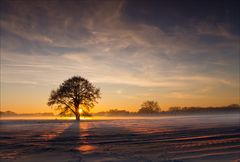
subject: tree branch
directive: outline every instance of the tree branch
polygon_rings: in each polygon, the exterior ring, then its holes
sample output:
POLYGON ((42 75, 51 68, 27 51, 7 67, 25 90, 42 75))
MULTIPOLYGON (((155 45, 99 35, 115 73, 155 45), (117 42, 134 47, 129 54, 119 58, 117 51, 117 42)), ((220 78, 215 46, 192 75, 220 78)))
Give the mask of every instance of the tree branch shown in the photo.
POLYGON ((75 112, 69 105, 64 102, 60 100, 56 100, 59 102, 62 104, 63 104, 67 107, 75 114, 75 112))

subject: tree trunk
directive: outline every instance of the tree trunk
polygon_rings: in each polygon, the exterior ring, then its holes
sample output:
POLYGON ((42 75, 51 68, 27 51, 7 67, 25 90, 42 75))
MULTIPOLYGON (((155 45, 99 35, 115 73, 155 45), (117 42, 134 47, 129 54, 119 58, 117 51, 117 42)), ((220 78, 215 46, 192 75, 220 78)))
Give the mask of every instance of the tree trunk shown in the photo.
POLYGON ((75 117, 76 115, 76 120, 79 121, 80 121, 80 114, 76 114, 75 117))

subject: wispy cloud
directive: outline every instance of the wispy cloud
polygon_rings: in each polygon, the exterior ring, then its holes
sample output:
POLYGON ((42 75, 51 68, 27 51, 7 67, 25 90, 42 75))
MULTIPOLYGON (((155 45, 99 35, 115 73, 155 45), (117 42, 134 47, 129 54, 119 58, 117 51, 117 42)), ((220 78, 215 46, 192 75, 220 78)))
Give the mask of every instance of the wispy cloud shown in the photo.
POLYGON ((202 95, 197 94, 199 95, 187 93, 181 92, 171 92, 171 93, 167 95, 167 97, 177 99, 196 99, 206 97, 202 95))

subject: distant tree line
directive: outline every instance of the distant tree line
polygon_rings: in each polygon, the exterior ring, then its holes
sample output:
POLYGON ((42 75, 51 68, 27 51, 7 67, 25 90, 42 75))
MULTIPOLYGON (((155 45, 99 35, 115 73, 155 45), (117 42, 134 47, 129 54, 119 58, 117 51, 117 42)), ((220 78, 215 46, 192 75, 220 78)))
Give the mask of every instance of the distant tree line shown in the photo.
POLYGON ((21 114, 10 111, 4 111, 6 112, 0 111, 0 116, 8 117, 9 115, 9 117, 14 116, 12 117, 17 116, 15 117, 20 116, 55 116, 53 115, 55 114, 46 112, 44 113, 21 113, 21 114))
POLYGON ((131 114, 133 113, 126 110, 111 109, 108 111, 104 111, 96 113, 94 114, 97 115, 103 116, 101 115, 105 116, 109 115, 114 116, 126 116, 131 114))
POLYGON ((112 109, 111 109, 108 111, 106 111, 95 113, 95 115, 115 116, 126 116, 145 115, 178 115, 203 114, 213 114, 220 113, 224 114, 231 113, 240 113, 240 105, 236 104, 232 104, 227 106, 213 107, 178 107, 180 106, 171 107, 166 111, 161 111, 161 110, 157 102, 155 101, 147 101, 143 103, 137 112, 130 112, 126 110, 112 109))
POLYGON ((240 113, 240 105, 236 104, 230 104, 232 105, 217 107, 170 107, 168 111, 167 111, 163 113, 169 114, 167 113, 172 114, 194 114, 209 113, 207 114, 216 113, 232 113, 237 112, 235 113, 240 113))

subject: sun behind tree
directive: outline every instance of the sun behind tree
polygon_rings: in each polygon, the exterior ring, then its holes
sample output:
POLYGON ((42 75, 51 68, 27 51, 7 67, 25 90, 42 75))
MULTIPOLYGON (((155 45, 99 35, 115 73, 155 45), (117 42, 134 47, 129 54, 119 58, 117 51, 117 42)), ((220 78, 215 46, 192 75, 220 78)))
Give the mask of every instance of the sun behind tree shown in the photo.
POLYGON ((94 107, 94 105, 100 97, 100 89, 95 87, 95 86, 86 79, 79 76, 73 76, 73 77, 65 81, 59 86, 57 90, 52 90, 47 104, 50 106, 54 106, 54 110, 59 110, 61 116, 67 115, 71 115, 71 114, 75 115, 76 119, 76 120, 80 120, 80 113, 84 116, 88 116, 90 113, 90 109, 94 107))

